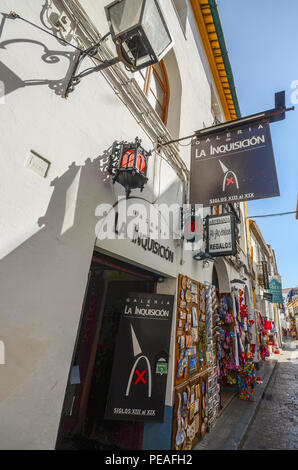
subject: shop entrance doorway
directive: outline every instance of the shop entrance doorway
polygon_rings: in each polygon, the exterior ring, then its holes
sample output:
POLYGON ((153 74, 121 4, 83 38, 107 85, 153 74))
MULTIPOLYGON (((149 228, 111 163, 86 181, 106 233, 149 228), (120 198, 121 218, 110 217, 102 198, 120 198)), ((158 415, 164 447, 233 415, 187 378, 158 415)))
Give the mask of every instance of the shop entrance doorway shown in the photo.
POLYGON ((111 375, 118 330, 123 303, 129 292, 156 293, 157 275, 151 273, 98 253, 94 253, 91 265, 81 320, 66 391, 56 446, 58 450, 71 449, 134 450, 142 449, 143 433, 143 424, 134 422, 109 421, 104 419, 105 410, 111 375))

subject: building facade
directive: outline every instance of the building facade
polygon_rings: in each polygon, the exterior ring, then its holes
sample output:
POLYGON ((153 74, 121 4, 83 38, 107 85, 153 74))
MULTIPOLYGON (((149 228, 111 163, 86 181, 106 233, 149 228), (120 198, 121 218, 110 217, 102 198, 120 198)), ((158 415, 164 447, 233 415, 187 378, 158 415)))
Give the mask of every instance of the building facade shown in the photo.
POLYGON ((285 323, 284 327, 288 330, 289 334, 293 338, 297 338, 298 316, 298 288, 293 288, 291 289, 285 289, 284 303, 285 307, 284 314, 285 323))
MULTIPOLYGON (((274 331, 274 337, 276 346, 281 347, 282 343, 282 333, 280 316, 283 305, 282 299, 280 299, 279 303, 274 302, 270 288, 270 284, 271 280, 274 276, 278 276, 278 270, 276 260, 275 253, 271 246, 266 243, 258 226, 255 221, 250 219, 249 222, 249 228, 250 232, 249 241, 250 246, 249 249, 251 259, 252 285, 255 311, 264 319, 264 321, 274 322, 272 331, 274 331)), ((266 334, 266 340, 268 339, 268 334, 266 334)))
MULTIPOLYGON (((108 30, 104 8, 110 1, 78 0, 17 1, 3 0, 0 34, 0 78, 4 92, 0 107, 2 145, 1 172, 4 184, 0 188, 2 238, 1 245, 1 344, 5 350, 5 363, 0 366, 1 381, 0 400, 0 445, 2 449, 54 449, 68 436, 110 437, 107 446, 114 444, 117 448, 170 449, 174 406, 176 316, 171 325, 164 421, 144 424, 104 423, 104 413, 119 321, 119 302, 129 291, 171 295, 177 304, 179 275, 184 275, 200 283, 213 286, 221 293, 229 293, 239 280, 251 309, 257 308, 263 287, 251 289, 250 260, 256 265, 265 258, 269 264, 270 251, 265 243, 259 258, 249 258, 249 236, 247 232, 247 203, 204 208, 204 216, 232 211, 238 222, 237 253, 233 256, 217 258, 213 261, 194 259, 195 251, 181 236, 173 237, 180 230, 180 207, 188 201, 190 162, 190 141, 160 145, 216 123, 236 119, 240 114, 233 79, 215 2, 208 0, 169 0, 167 8, 160 2, 174 45, 160 63, 133 74, 120 63, 84 78, 67 99, 64 98, 66 83, 78 52, 96 43, 108 30), (135 189, 126 200, 124 188, 112 180, 107 168, 114 141, 134 142, 137 136, 145 149, 153 150, 148 165, 148 181, 142 193, 135 189), (143 231, 147 233, 146 241, 119 237, 127 221, 121 217, 130 210, 130 216, 144 214, 143 231), (149 212, 159 218, 161 205, 173 206, 172 219, 163 220, 155 228, 147 218, 149 212), (110 231, 110 237, 104 237, 106 226, 110 231)), ((111 40, 107 39, 99 46, 96 56, 86 58, 86 69, 114 56, 115 50, 111 40)), ((270 305, 261 301, 261 306, 270 318, 274 315, 270 305)), ((261 245, 252 240, 252 247, 261 245)))

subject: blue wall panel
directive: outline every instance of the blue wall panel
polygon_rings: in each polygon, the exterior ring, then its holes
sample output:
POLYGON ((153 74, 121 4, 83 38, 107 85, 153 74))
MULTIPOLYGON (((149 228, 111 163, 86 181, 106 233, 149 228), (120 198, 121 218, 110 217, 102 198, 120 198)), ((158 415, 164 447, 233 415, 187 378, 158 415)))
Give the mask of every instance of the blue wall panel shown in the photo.
POLYGON ((165 406, 164 421, 163 423, 155 422, 157 423, 145 423, 144 429, 143 446, 144 450, 171 450, 172 430, 173 407, 165 406))

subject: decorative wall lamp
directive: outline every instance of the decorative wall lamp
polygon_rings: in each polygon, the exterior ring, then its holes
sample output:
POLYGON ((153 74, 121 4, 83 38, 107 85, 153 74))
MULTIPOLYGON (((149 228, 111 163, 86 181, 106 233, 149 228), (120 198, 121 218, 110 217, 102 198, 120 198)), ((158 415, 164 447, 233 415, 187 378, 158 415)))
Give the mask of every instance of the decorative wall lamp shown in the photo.
POLYGON ((66 91, 66 96, 73 91, 76 85, 80 82, 82 78, 92 73, 100 71, 121 61, 130 71, 134 72, 160 61, 168 51, 172 47, 173 43, 157 0, 116 0, 105 7, 106 16, 109 24, 110 32, 103 36, 99 43, 80 53, 73 69, 66 91), (86 56, 92 56, 96 55, 99 45, 110 35, 115 44, 118 56, 110 60, 106 60, 99 65, 85 70, 77 74, 80 65, 86 56))
POLYGON ((203 219, 200 214, 196 214, 194 207, 190 208, 186 208, 185 206, 180 208, 180 218, 181 238, 190 243, 194 243, 203 240, 204 232, 204 224, 203 219))
POLYGON ((141 192, 148 180, 147 173, 148 159, 152 152, 146 152, 141 145, 141 140, 137 137, 134 143, 120 142, 121 143, 116 142, 113 146, 109 162, 108 170, 113 176, 113 183, 117 182, 125 188, 127 198, 128 198, 132 189, 140 188, 141 192))

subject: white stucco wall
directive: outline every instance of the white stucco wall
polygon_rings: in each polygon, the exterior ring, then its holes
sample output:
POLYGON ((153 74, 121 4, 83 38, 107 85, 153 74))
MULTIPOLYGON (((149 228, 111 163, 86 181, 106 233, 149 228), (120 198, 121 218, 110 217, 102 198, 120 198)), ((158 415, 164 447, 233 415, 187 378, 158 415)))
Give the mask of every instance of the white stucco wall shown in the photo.
MULTIPOLYGON (((0 80, 5 83, 6 94, 0 105, 1 158, 0 213, 1 240, 0 247, 0 339, 5 344, 6 364, 0 366, 0 449, 52 449, 55 445, 68 374, 78 327, 91 258, 95 245, 102 250, 104 244, 96 240, 95 227, 96 223, 95 210, 100 202, 114 203, 124 190, 117 184, 113 187, 104 170, 106 163, 106 152, 115 140, 134 140, 138 135, 149 150, 153 145, 130 112, 100 73, 86 77, 67 101, 56 94, 53 88, 58 80, 64 80, 74 50, 22 21, 4 18, 0 32, 0 80), (25 166, 32 149, 50 162, 50 167, 46 178, 42 178, 25 166)), ((193 28, 188 28, 186 40, 171 4, 164 14, 176 44, 165 60, 170 75, 171 97, 169 111, 169 129, 175 136, 188 135, 204 125, 212 125, 210 79, 206 75, 206 62, 201 49, 197 47, 200 39, 192 35, 193 28)), ((157 158, 151 157, 149 169, 149 181, 142 195, 150 203, 159 195, 158 201, 182 201, 181 181, 167 163, 163 161, 159 170, 157 158)), ((41 26, 40 16, 44 2, 40 0, 1 0, 1 11, 8 14, 12 9, 28 20, 41 26)), ((176 246, 176 274, 183 273, 202 282, 211 280, 212 266, 203 270, 202 263, 192 260, 193 253, 187 251, 181 264, 180 247, 176 246)), ((82 4, 101 34, 108 32, 103 7, 108 1, 83 0, 82 4)), ((137 264, 142 263, 144 254, 141 247, 128 252, 123 244, 114 249, 121 258, 137 264)), ((159 288, 175 293, 175 276, 160 264, 154 270, 169 275, 172 279, 159 288)), ((188 166, 190 161, 190 147, 181 147, 181 155, 188 166)), ((167 403, 171 404, 171 389, 167 395, 167 403)))

